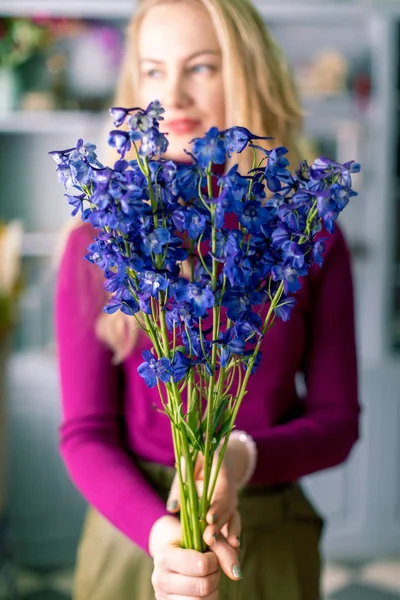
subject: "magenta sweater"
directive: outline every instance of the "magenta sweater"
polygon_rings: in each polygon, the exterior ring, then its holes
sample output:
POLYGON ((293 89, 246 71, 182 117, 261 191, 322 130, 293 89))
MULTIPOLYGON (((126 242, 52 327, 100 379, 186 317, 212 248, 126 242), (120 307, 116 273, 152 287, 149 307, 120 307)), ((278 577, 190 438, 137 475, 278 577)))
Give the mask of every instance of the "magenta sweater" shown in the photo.
MULTIPOLYGON (((112 365, 112 352, 96 337, 95 324, 104 304, 103 275, 100 269, 83 259, 95 231, 86 223, 70 233, 59 271, 56 298, 56 322, 62 394, 63 414, 61 428, 61 451, 71 477, 87 501, 139 546, 148 552, 148 536, 153 523, 166 512, 165 506, 135 465, 135 457, 171 466, 175 465, 169 419, 153 408, 160 405, 157 388, 149 389, 137 372, 142 350, 150 345, 145 336, 121 366, 112 365)), ((237 429, 245 430, 255 439, 258 449, 258 463, 253 479, 254 485, 293 481, 307 474, 336 465, 345 460, 358 436, 357 370, 354 334, 352 285, 348 250, 340 231, 337 227, 327 242, 323 268, 314 265, 297 295, 297 304, 288 323, 277 322, 264 339, 262 364, 251 378, 237 421, 237 429), (300 398, 295 388, 295 374, 304 373, 307 389, 306 397, 300 398)))

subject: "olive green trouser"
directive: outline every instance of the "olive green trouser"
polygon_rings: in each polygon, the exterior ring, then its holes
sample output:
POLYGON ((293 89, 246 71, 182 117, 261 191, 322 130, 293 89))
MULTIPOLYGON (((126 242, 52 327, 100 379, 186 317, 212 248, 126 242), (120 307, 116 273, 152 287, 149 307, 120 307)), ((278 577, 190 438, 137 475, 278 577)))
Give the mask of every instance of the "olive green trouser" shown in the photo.
MULTIPOLYGON (((249 487, 242 491, 239 507, 242 519, 242 540, 240 552, 240 560, 244 579, 239 582, 231 581, 223 574, 219 587, 219 600, 319 600, 320 561, 319 544, 323 522, 298 485, 292 485, 281 491, 272 491, 259 487, 249 487)), ((73 600, 155 600, 151 583, 152 561, 145 553, 91 507, 88 512, 78 552, 73 600)), ((158 465, 145 463, 141 465, 145 474, 162 497, 166 499, 171 484, 174 470, 158 465)))

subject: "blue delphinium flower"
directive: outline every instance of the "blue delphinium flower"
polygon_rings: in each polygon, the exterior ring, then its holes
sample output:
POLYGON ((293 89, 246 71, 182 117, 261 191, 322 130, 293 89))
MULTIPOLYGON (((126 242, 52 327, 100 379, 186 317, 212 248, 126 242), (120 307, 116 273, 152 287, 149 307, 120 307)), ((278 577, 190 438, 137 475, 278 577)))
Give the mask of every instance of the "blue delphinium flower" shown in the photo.
POLYGON ((146 134, 141 136, 141 143, 140 147, 139 152, 141 156, 152 157, 157 155, 159 156, 166 152, 168 145, 168 141, 165 135, 160 133, 157 128, 151 128, 146 134))
POLYGON ((54 150, 49 152, 49 154, 53 159, 56 163, 57 166, 63 163, 67 160, 68 162, 68 158, 71 153, 74 149, 75 148, 69 148, 71 149, 61 150, 54 150))
POLYGON ((179 164, 177 166, 177 171, 175 179, 175 188, 176 194, 186 202, 191 200, 197 198, 201 174, 197 165, 179 164))
POLYGON ((129 316, 133 315, 138 313, 141 308, 140 304, 134 299, 129 291, 125 290, 119 290, 113 294, 112 298, 109 302, 104 309, 105 313, 112 314, 119 310, 123 313, 129 316))
MULTIPOLYGON (((146 134, 152 130, 154 123, 153 118, 144 111, 139 111, 129 117, 128 120, 129 129, 132 131, 137 131, 143 133, 141 134, 146 134)), ((140 139, 139 137, 136 139, 140 139)))
POLYGON ((332 233, 334 229, 334 223, 339 215, 340 211, 339 207, 330 193, 329 190, 322 190, 318 195, 317 199, 317 203, 318 215, 322 220, 325 226, 329 233, 332 233))
POLYGON ((270 140, 274 139, 270 137, 258 136, 252 133, 245 127, 235 126, 223 132, 226 149, 229 158, 234 153, 241 153, 248 145, 251 141, 256 140, 270 140))
POLYGON ((286 265, 292 265, 296 269, 302 269, 305 264, 304 245, 301 245, 296 242, 292 241, 286 241, 282 246, 282 256, 286 265))
POLYGON ((213 306, 215 301, 214 295, 208 287, 198 282, 188 283, 186 282, 177 288, 175 293, 178 301, 187 301, 192 306, 195 317, 206 316, 207 314, 207 310, 213 306))
POLYGON ((142 235, 143 242, 142 243, 142 249, 149 257, 153 252, 155 255, 160 254, 164 251, 164 247, 170 241, 171 235, 168 229, 163 227, 159 227, 150 232, 143 232, 142 235))
POLYGON ((166 358, 156 359, 149 350, 144 350, 142 354, 144 361, 137 369, 139 375, 145 379, 147 385, 151 388, 157 386, 157 379, 165 383, 169 382, 173 373, 170 361, 166 358))
POLYGON ((262 335, 261 331, 262 323, 261 318, 258 314, 251 311, 251 310, 247 310, 240 313, 235 322, 235 329, 238 337, 245 341, 251 340, 255 341, 255 336, 259 336, 262 335))
MULTIPOLYGON (((243 353, 242 360, 243 369, 246 370, 250 360, 252 358, 253 354, 253 350, 247 350, 243 353)), ((259 351, 254 362, 251 370, 251 374, 254 374, 256 371, 261 362, 262 357, 262 353, 263 352, 259 351)))
POLYGON ((197 138, 193 140, 192 153, 200 166, 204 168, 208 167, 210 162, 217 165, 220 164, 224 164, 226 159, 226 153, 224 137, 216 127, 212 127, 206 134, 204 138, 197 138))
POLYGON ((189 302, 177 302, 175 301, 166 306, 166 321, 168 329, 172 332, 174 325, 181 327, 185 325, 192 327, 194 323, 193 316, 193 311, 189 302))
POLYGON ((249 233, 258 233, 261 227, 268 219, 268 213, 260 203, 254 200, 251 200, 246 202, 236 202, 235 208, 239 218, 239 222, 243 225, 249 233))
POLYGON ((185 208, 181 207, 174 211, 173 218, 174 223, 180 232, 187 231, 188 237, 192 240, 197 241, 199 238, 205 231, 207 224, 207 215, 202 211, 193 207, 189 206, 185 208))
POLYGON ((123 157, 131 148, 131 141, 130 136, 128 132, 122 131, 117 129, 110 132, 108 140, 108 144, 112 147, 116 149, 119 154, 123 157))
POLYGON ((285 223, 279 222, 276 227, 273 231, 271 235, 271 242, 272 248, 281 248, 286 242, 291 240, 291 233, 289 227, 285 223))
POLYGON ((222 301, 223 306, 227 308, 227 316, 235 322, 243 312, 248 310, 251 305, 258 305, 261 301, 261 293, 254 291, 249 291, 243 290, 240 286, 235 289, 228 289, 224 295, 222 301))
POLYGON ((140 109, 126 109, 119 107, 114 107, 109 111, 114 118, 114 125, 119 128, 126 122, 130 131, 122 131, 117 129, 110 132, 108 143, 112 147, 116 148, 117 152, 123 157, 131 148, 133 142, 140 141, 139 154, 144 157, 151 157, 163 154, 166 150, 168 146, 168 141, 165 135, 160 133, 159 128, 159 122, 164 117, 160 116, 165 112, 158 101, 151 102, 146 110, 140 109))
POLYGON ((325 249, 325 245, 323 241, 321 240, 317 240, 313 245, 313 256, 314 262, 320 266, 322 266, 323 258, 323 253, 325 249))
POLYGON ((221 186, 226 193, 227 203, 231 206, 231 210, 233 210, 233 203, 237 201, 242 201, 248 191, 250 181, 238 173, 238 165, 234 165, 226 175, 221 176, 218 180, 218 186, 221 186))
POLYGON ((163 119, 162 115, 165 113, 165 109, 162 106, 159 100, 153 100, 155 101, 150 102, 146 110, 147 115, 154 119, 155 122, 158 122, 163 119))
POLYGON ((181 335, 182 341, 185 346, 186 353, 190 356, 200 364, 205 362, 205 361, 210 355, 212 344, 208 341, 206 337, 205 332, 203 332, 203 339, 201 339, 199 328, 193 327, 184 330, 181 335))
POLYGON ((96 167, 101 168, 104 166, 97 160, 96 145, 89 143, 84 143, 82 139, 79 139, 77 143, 76 148, 70 153, 69 158, 72 162, 78 161, 83 159, 87 162, 96 167))
POLYGON ((117 291, 122 288, 129 289, 130 281, 127 272, 125 261, 121 261, 117 266, 110 269, 106 269, 105 272, 106 279, 105 286, 106 290, 112 293, 117 291))
MULTIPOLYGON (((317 180, 324 179, 333 175, 339 175, 344 177, 347 185, 348 182, 348 176, 351 174, 360 172, 360 164, 352 161, 342 164, 325 157, 320 157, 314 161, 310 168, 310 173, 311 177, 317 180)), ((341 184, 343 181, 339 180, 341 184)))
POLYGON ((129 113, 130 109, 128 109, 120 107, 112 107, 109 111, 111 116, 114 118, 113 123, 115 127, 119 127, 123 125, 129 113))
POLYGON ((234 127, 229 129, 224 132, 224 139, 226 148, 227 156, 231 157, 233 153, 241 153, 247 146, 249 142, 252 138, 251 132, 247 129, 243 127, 234 127))
POLYGON ((76 147, 61 151, 54 151, 50 152, 57 165, 58 179, 67 189, 75 185, 79 190, 82 185, 86 185, 93 179, 96 168, 102 168, 101 164, 98 160, 95 150, 96 146, 92 144, 84 144, 82 139, 78 139, 76 147))
POLYGON ((152 177, 152 181, 154 184, 156 189, 156 193, 159 197, 159 202, 161 206, 172 205, 170 206, 177 204, 178 199, 176 195, 175 182, 177 170, 177 165, 172 161, 160 162, 151 160, 149 166, 152 177))
POLYGON ((231 327, 224 332, 221 332, 217 342, 215 342, 220 349, 220 361, 222 367, 226 367, 232 354, 237 355, 242 355, 245 349, 245 341, 237 336, 236 329, 233 327, 231 327))
POLYGON ((233 258, 238 255, 242 252, 241 248, 244 240, 244 234, 241 231, 235 230, 227 232, 226 240, 223 249, 223 253, 226 258, 233 258))
POLYGON ((174 355, 171 366, 173 375, 173 381, 176 383, 181 381, 184 379, 192 365, 192 361, 188 358, 187 359, 186 355, 182 352, 178 350, 174 353, 174 355))
POLYGON ((289 166, 289 162, 286 156, 288 149, 284 147, 280 147, 272 150, 268 153, 268 160, 265 172, 266 182, 269 190, 273 192, 279 191, 282 187, 282 183, 287 183, 291 178, 290 171, 286 168, 289 166))
POLYGON ((284 290, 285 294, 293 293, 299 290, 301 286, 299 279, 301 276, 306 275, 306 268, 297 269, 290 264, 285 265, 276 265, 272 267, 272 277, 274 281, 284 281, 284 290))
POLYGON ((82 208, 83 200, 85 199, 85 195, 84 193, 77 196, 75 195, 67 194, 67 193, 63 195, 68 198, 68 204, 69 204, 74 207, 72 213, 71 211, 71 216, 75 216, 82 208))
POLYGON ((128 117, 128 123, 130 131, 138 131, 143 133, 147 133, 153 128, 158 128, 159 121, 163 119, 162 115, 165 111, 158 100, 151 102, 145 110, 141 109, 131 109, 127 112, 134 113, 128 117))
POLYGON ((186 211, 186 227, 188 234, 189 238, 195 241, 204 233, 207 223, 206 216, 199 211, 194 208, 188 207, 186 211))
POLYGON ((148 293, 154 297, 158 297, 160 291, 164 291, 167 289, 168 283, 167 279, 158 273, 154 271, 147 270, 142 273, 139 285, 140 292, 148 293))
POLYGON ((303 214, 299 211, 299 207, 296 205, 287 203, 283 203, 277 210, 277 214, 278 218, 283 222, 281 223, 286 223, 290 230, 295 231, 304 231, 306 224, 306 220, 303 214))
POLYGON ((74 184, 78 183, 82 185, 89 185, 93 177, 93 170, 90 164, 85 161, 79 160, 74 161, 70 161, 70 171, 72 180, 74 184))
POLYGON ((296 302, 296 300, 292 295, 283 299, 275 308, 275 315, 279 318, 284 322, 288 321, 290 317, 296 302))

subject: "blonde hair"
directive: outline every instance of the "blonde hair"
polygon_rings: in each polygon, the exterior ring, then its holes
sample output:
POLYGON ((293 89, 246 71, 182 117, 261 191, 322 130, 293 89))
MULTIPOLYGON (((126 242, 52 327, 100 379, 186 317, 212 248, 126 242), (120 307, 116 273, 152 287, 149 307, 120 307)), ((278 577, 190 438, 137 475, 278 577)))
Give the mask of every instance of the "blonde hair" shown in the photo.
MULTIPOLYGON (((164 2, 194 2, 204 7, 209 14, 217 34, 222 53, 226 114, 226 127, 243 126, 256 134, 275 138, 271 145, 285 145, 289 150, 289 157, 292 164, 297 165, 300 159, 299 144, 302 125, 302 113, 296 89, 284 57, 270 35, 260 15, 249 0, 139 0, 138 8, 127 28, 125 53, 117 86, 114 105, 124 107, 138 106, 140 101, 138 95, 140 84, 139 61, 137 41, 142 19, 149 9, 164 2)), ((116 363, 123 360, 133 348, 140 331, 135 319, 118 312, 111 315, 101 314, 97 326, 98 336, 114 350, 116 363)), ((240 171, 247 172, 251 164, 251 156, 243 154, 239 161, 240 171)), ((115 159, 115 154, 109 155, 110 165, 115 159)))

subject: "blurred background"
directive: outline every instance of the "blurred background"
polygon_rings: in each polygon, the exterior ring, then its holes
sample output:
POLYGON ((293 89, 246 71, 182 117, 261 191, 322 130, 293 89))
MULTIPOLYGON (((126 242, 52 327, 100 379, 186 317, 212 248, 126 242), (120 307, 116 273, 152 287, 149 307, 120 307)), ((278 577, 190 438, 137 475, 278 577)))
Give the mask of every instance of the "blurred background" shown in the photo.
MULTIPOLYGON (((62 245, 62 231, 70 212, 47 151, 74 146, 79 136, 103 146, 112 121, 107 117, 122 51, 125 24, 135 4, 129 0, 0 0, 0 599, 70 599, 71 576, 85 504, 70 483, 58 454, 57 442, 60 407, 53 327, 53 294, 58 250, 62 245)), ((361 401, 363 406, 362 437, 346 465, 306 479, 305 484, 322 513, 329 518, 323 542, 327 563, 324 579, 325 597, 334 600, 388 600, 400 597, 400 86, 399 67, 400 43, 400 2, 396 0, 287 1, 261 0, 255 2, 289 59, 303 98, 306 138, 314 150, 342 162, 355 158, 364 167, 354 183, 360 195, 344 213, 342 221, 352 251, 356 298, 357 337, 360 362, 361 401)))

